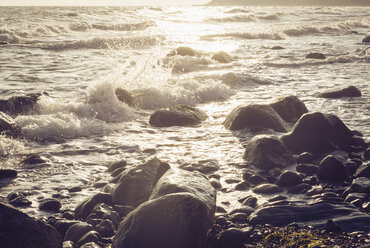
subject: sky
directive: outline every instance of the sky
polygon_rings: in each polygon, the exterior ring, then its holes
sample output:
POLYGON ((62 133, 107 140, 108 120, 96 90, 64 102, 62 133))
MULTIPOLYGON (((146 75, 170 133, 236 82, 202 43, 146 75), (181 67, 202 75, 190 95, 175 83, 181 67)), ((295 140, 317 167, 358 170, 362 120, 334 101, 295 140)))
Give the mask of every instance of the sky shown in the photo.
POLYGON ((152 6, 163 5, 188 5, 203 4, 209 2, 209 0, 0 0, 0 6, 51 6, 49 5, 57 6, 77 6, 75 5, 84 6, 102 6, 102 5, 106 6, 113 5, 111 6, 122 5, 124 6, 129 5, 148 5, 152 6))

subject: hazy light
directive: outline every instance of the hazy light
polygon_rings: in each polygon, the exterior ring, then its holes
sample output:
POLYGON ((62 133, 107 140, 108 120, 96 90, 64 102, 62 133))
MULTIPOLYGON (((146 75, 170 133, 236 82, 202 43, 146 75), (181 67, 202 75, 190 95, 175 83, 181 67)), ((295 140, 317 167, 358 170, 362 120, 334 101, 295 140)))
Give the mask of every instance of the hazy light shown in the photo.
POLYGON ((182 5, 198 5, 207 3, 210 0, 186 0, 188 1, 180 0, 138 0, 134 1, 130 0, 104 0, 106 1, 99 0, 81 0, 77 1, 73 0, 52 0, 54 1, 46 0, 0 0, 0 6, 151 6, 182 5))

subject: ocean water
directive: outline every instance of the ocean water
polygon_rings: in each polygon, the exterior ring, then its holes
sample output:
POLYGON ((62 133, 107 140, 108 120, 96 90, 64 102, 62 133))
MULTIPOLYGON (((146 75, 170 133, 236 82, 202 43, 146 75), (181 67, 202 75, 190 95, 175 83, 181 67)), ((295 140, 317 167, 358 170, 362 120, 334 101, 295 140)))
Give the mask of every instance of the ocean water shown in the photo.
POLYGON ((219 167, 223 189, 218 194, 218 203, 227 209, 235 207, 239 193, 233 191, 235 183, 227 184, 228 179, 242 179, 244 145, 254 135, 246 131, 230 132, 221 125, 225 118, 235 107, 252 103, 269 103, 280 97, 294 94, 304 101, 309 110, 336 114, 352 129, 362 132, 365 137, 370 137, 370 65, 370 47, 361 42, 370 29, 370 8, 336 7, 171 7, 164 8, 132 7, 0 7, 0 98, 6 99, 11 96, 46 91, 51 97, 42 97, 38 103, 38 112, 17 116, 14 121, 21 126, 27 138, 18 140, 0 136, 1 168, 17 168, 19 176, 0 189, 1 198, 14 191, 28 191, 33 204, 24 211, 36 216, 43 215, 37 209, 40 200, 58 192, 65 196, 62 200, 63 208, 74 208, 77 202, 99 190, 92 187, 93 183, 111 180, 105 171, 107 164, 125 158, 132 165, 152 156, 156 156, 174 167, 219 167), (148 124, 149 116, 157 109, 169 107, 180 103, 195 105, 207 113, 210 117, 198 127, 153 128, 148 124), (363 93, 362 98, 324 99, 316 97, 319 92, 349 86, 357 86, 363 93), (35 167, 24 168, 20 163, 28 154, 41 154, 49 162, 35 167), (117 87, 127 89, 134 97, 135 107, 131 107, 117 100, 114 92, 117 87), (198 51, 195 57, 183 56, 165 57, 171 50, 180 46, 190 47, 198 51), (213 54, 223 50, 233 57, 233 62, 225 64, 212 60, 213 54), (322 52, 328 57, 324 60, 304 59, 309 52, 322 52), (82 192, 69 193, 67 189, 76 186, 82 186, 82 192), (273 46, 282 46, 283 50, 272 50, 273 46))

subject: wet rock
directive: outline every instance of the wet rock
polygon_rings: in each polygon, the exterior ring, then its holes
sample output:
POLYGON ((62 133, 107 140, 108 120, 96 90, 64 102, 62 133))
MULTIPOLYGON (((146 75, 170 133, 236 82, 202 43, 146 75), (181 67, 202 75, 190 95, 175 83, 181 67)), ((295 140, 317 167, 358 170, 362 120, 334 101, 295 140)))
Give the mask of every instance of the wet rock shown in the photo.
POLYGON ((299 164, 296 168, 297 172, 304 173, 302 174, 309 175, 315 175, 317 173, 318 167, 317 165, 311 164, 299 164))
POLYGON ((229 216, 229 218, 231 222, 239 225, 240 224, 244 224, 248 223, 248 218, 250 214, 243 213, 241 212, 236 212, 238 213, 234 213, 229 216))
POLYGON ((316 176, 308 176, 310 177, 305 177, 307 178, 303 179, 303 182, 311 185, 318 185, 319 181, 318 183, 318 180, 316 176))
POLYGON ((22 135, 21 128, 17 125, 15 123, 13 119, 8 115, 2 112, 0 112, 0 133, 4 134, 11 137, 18 137, 22 135))
POLYGON ((112 197, 110 194, 104 193, 99 193, 87 198, 87 199, 77 205, 75 211, 74 211, 76 220, 77 219, 83 219, 87 217, 91 212, 96 205, 100 203, 104 203, 108 205, 113 205, 112 197))
POLYGON ((122 217, 124 217, 128 214, 133 210, 134 210, 134 207, 126 205, 114 205, 114 208, 117 213, 122 217))
POLYGON ((227 213, 227 211, 221 206, 216 206, 216 213, 227 213))
POLYGON ((267 201, 272 202, 273 202, 285 200, 287 199, 287 197, 282 195, 276 195, 267 201))
POLYGON ((102 247, 98 245, 94 242, 91 242, 87 243, 81 246, 80 248, 100 248, 102 247))
POLYGON ((212 186, 216 189, 220 189, 222 187, 218 179, 213 178, 212 177, 209 181, 212 186))
POLYGON ((234 130, 240 130, 245 128, 249 128, 257 130, 269 128, 275 131, 280 132, 287 132, 288 127, 284 120, 280 116, 271 106, 265 105, 250 105, 243 107, 239 107, 233 110, 226 118, 223 124, 227 129, 234 130))
POLYGON ((240 191, 248 190, 250 188, 250 184, 247 182, 246 181, 238 183, 235 187, 235 190, 240 191))
POLYGON ((318 97, 325 98, 333 98, 352 97, 360 97, 362 96, 361 91, 357 88, 353 86, 349 86, 349 87, 341 89, 342 90, 329 91, 322 93, 319 94, 318 97))
POLYGON ((135 207, 148 200, 156 183, 166 171, 170 168, 169 164, 163 162, 156 158, 153 158, 146 162, 130 168, 126 169, 121 175, 118 185, 112 194, 113 198, 113 203, 121 205, 129 205, 135 207))
POLYGON ((351 185, 351 190, 352 188, 353 192, 364 193, 370 194, 370 179, 368 178, 363 177, 359 177, 354 180, 353 181, 351 185))
POLYGON ((256 167, 260 169, 267 170, 273 169, 274 167, 283 168, 295 162, 291 153, 287 150, 285 146, 278 138, 271 136, 260 135, 252 138, 248 143, 245 150, 244 158, 256 167))
POLYGON ((246 198, 242 203, 243 206, 249 206, 253 208, 256 208, 258 199, 257 198, 253 196, 250 196, 246 198))
POLYGON ((62 240, 59 234, 52 226, 48 225, 41 221, 38 221, 30 217, 26 214, 19 211, 15 209, 10 206, 0 203, 0 241, 1 247, 18 248, 62 248, 62 240))
POLYGON ((48 96, 49 95, 45 92, 41 93, 35 93, 29 94, 22 96, 15 96, 11 97, 7 100, 0 100, 0 111, 4 112, 11 115, 17 115, 26 113, 34 111, 37 109, 37 102, 40 97, 44 95, 44 96, 48 96))
POLYGON ((274 46, 270 48, 272 49, 270 50, 282 50, 286 48, 279 46, 274 46))
POLYGON ((365 43, 369 43, 370 41, 370 34, 368 34, 363 38, 362 42, 365 43))
POLYGON ((121 88, 117 88, 115 91, 116 96, 118 100, 122 102, 127 104, 129 106, 134 106, 134 100, 132 95, 127 91, 121 88))
POLYGON ((74 224, 71 226, 70 226, 65 235, 64 241, 69 241, 69 240, 75 243, 77 243, 80 239, 82 237, 87 233, 93 230, 93 229, 92 225, 83 222, 79 222, 79 223, 74 224))
POLYGON ((279 177, 278 181, 278 185, 283 186, 293 186, 301 183, 302 182, 302 178, 295 172, 291 171, 284 171, 279 177))
POLYGON ((253 175, 246 181, 249 183, 253 185, 258 185, 266 182, 266 179, 263 177, 259 175, 253 175))
POLYGON ((363 177, 370 178, 370 162, 366 162, 368 163, 363 164, 356 170, 355 175, 356 179, 358 177, 363 177))
POLYGON ((217 53, 212 56, 212 59, 217 61, 221 63, 229 63, 233 60, 231 56, 225 52, 223 51, 221 51, 217 53))
POLYGON ((102 237, 112 237, 114 235, 115 227, 114 223, 110 220, 105 220, 95 226, 96 231, 100 233, 102 237))
POLYGON ((149 247, 174 248, 204 248, 206 245, 207 234, 210 229, 208 223, 213 222, 213 216, 209 216, 207 205, 194 194, 184 193, 176 193, 167 195, 145 202, 129 214, 121 223, 113 239, 112 248, 117 248, 121 247, 130 248, 145 248, 149 247))
POLYGON ((282 118, 283 120, 288 121, 296 121, 304 114, 308 112, 307 108, 305 105, 298 97, 292 95, 279 99, 270 105, 282 118))
POLYGON ((324 114, 317 112, 313 113, 307 113, 302 116, 295 125, 291 133, 287 134, 280 138, 288 149, 296 153, 307 152, 318 153, 320 154, 332 151, 338 148, 341 148, 346 146, 352 142, 353 134, 348 128, 337 116, 329 114, 324 114))
POLYGON ((295 194, 303 194, 310 190, 313 187, 309 184, 305 183, 302 183, 295 185, 288 189, 288 193, 295 194))
POLYGON ((79 223, 79 221, 73 220, 68 220, 60 219, 62 220, 57 220, 53 225, 59 233, 62 236, 60 237, 65 237, 65 235, 68 229, 73 225, 77 223, 79 223))
POLYGON ((127 165, 127 161, 124 159, 117 161, 110 164, 107 170, 108 172, 112 172, 116 170, 117 169, 123 169, 121 168, 125 169, 127 165))
POLYGON ((74 186, 76 187, 69 188, 68 191, 69 193, 73 193, 80 192, 82 191, 82 187, 80 186, 74 186))
POLYGON ((366 199, 367 195, 366 193, 351 193, 347 195, 345 199, 346 202, 351 202, 358 199, 366 199))
POLYGON ((21 162, 24 164, 30 165, 37 164, 45 163, 48 161, 42 157, 38 154, 33 154, 28 156, 21 162))
POLYGON ((332 220, 328 220, 324 227, 324 229, 326 232, 341 233, 342 228, 338 225, 332 220))
POLYGON ((354 200, 350 203, 352 204, 358 208, 361 208, 363 203, 361 199, 358 199, 354 200))
POLYGON ((120 214, 119 213, 115 211, 113 207, 105 204, 106 203, 100 203, 96 205, 89 216, 89 217, 92 215, 100 219, 105 219, 110 220, 116 225, 114 226, 118 226, 121 220, 120 214))
POLYGON ((0 179, 8 178, 12 178, 17 177, 17 172, 16 170, 8 169, 0 169, 0 179))
POLYGON ((77 245, 80 246, 84 245, 84 244, 92 242, 94 243, 98 243, 100 239, 100 236, 98 232, 94 231, 90 231, 84 235, 78 240, 77 245))
MULTIPOLYGON (((205 177, 199 173, 195 172, 189 172, 184 170, 178 169, 170 169, 164 174, 158 182, 153 191, 150 197, 150 200, 155 199, 168 194, 186 192, 194 195, 204 203, 206 204, 207 208, 207 218, 208 220, 212 219, 215 213, 216 207, 216 192, 205 177)), ((210 229, 213 223, 208 223, 208 228, 210 229)))
POLYGON ((265 183, 267 184, 262 184, 252 189, 253 192, 259 194, 274 194, 279 193, 283 191, 280 187, 274 184, 265 183))
POLYGON ((315 52, 312 52, 308 54, 304 57, 307 59, 319 59, 323 60, 327 58, 326 57, 324 54, 315 52))
POLYGON ((193 49, 189 47, 179 47, 175 49, 170 52, 167 56, 168 57, 177 55, 182 56, 196 56, 196 51, 193 49))
POLYGON ((307 152, 304 152, 300 154, 297 159, 297 164, 303 164, 312 163, 314 159, 314 157, 311 153, 307 152))
POLYGON ((39 208, 41 210, 54 212, 58 212, 61 208, 62 206, 60 201, 55 199, 47 199, 45 200, 44 200, 40 203, 39 208))
POLYGON ((330 182, 342 182, 344 181, 348 178, 346 169, 344 165, 335 157, 331 155, 330 155, 326 157, 320 162, 320 163, 317 174, 320 179, 323 180, 330 182))
POLYGON ((203 121, 207 119, 207 115, 202 111, 193 106, 180 104, 175 106, 168 109, 162 109, 155 111, 155 113, 151 115, 149 122, 152 126, 159 127, 182 126, 192 126, 200 124, 203 121))
POLYGON ((241 213, 245 214, 249 216, 250 214, 254 212, 254 209, 252 207, 248 206, 243 206, 245 207, 237 208, 235 209, 230 212, 230 215, 232 215, 236 213, 241 213))
POLYGON ((13 206, 18 207, 27 207, 32 205, 32 202, 29 200, 28 200, 26 196, 20 195, 13 199, 8 202, 13 206))
POLYGON ((368 159, 370 158, 370 148, 367 148, 364 153, 364 157, 368 159))
POLYGON ((249 233, 236 228, 231 228, 222 232, 222 233, 217 243, 216 248, 244 248, 244 242, 248 240, 249 238, 249 233))
POLYGON ((74 248, 75 246, 73 242, 71 241, 64 241, 62 247, 65 248, 74 248))
POLYGON ((113 176, 114 178, 119 176, 120 174, 120 173, 124 171, 124 168, 118 168, 111 173, 112 178, 113 176))

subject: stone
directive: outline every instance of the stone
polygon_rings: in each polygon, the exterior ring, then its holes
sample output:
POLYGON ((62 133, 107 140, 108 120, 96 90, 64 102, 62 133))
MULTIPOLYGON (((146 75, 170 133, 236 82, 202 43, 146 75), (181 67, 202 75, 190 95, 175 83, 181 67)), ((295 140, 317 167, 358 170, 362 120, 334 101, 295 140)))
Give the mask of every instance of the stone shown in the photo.
POLYGON ((297 159, 297 164, 303 164, 312 163, 314 159, 314 157, 311 153, 307 152, 304 152, 300 154, 297 159))
POLYGON ((105 204, 106 203, 100 203, 96 205, 89 216, 90 217, 91 215, 100 219, 103 219, 110 220, 117 226, 118 226, 121 220, 120 214, 119 213, 115 211, 113 207, 105 204))
POLYGON ((250 214, 254 212, 254 209, 252 207, 248 206, 244 206, 240 208, 237 208, 231 211, 230 214, 231 215, 235 214, 236 213, 243 213, 249 216, 250 214))
POLYGON ((361 91, 357 88, 353 86, 349 86, 340 90, 329 91, 325 92, 319 94, 318 97, 325 98, 335 98, 352 97, 360 97, 362 96, 361 91))
POLYGON ((157 127, 183 126, 192 126, 200 124, 203 121, 207 119, 207 115, 202 111, 193 106, 187 105, 179 104, 175 106, 168 109, 161 109, 154 112, 150 117, 149 121, 150 125, 157 127))
POLYGON ((114 208, 117 213, 122 217, 124 217, 128 214, 133 210, 134 210, 134 207, 126 205, 114 205, 114 208))
POLYGON ((13 118, 6 114, 2 112, 0 112, 0 133, 4 134, 10 137, 20 137, 22 134, 21 128, 14 122, 13 118))
POLYGON ((301 183, 302 182, 302 178, 295 172, 291 171, 285 171, 279 176, 278 181, 278 185, 283 186, 293 186, 301 183))
POLYGON ((117 169, 125 169, 127 165, 127 161, 124 159, 120 159, 122 160, 119 160, 110 164, 107 170, 108 172, 112 172, 116 170, 117 169))
POLYGON ((170 52, 167 56, 168 57, 177 55, 182 56, 196 56, 196 51, 194 49, 187 47, 179 47, 175 49, 170 52))
POLYGON ((110 220, 103 220, 102 222, 97 225, 96 226, 95 228, 98 233, 100 233, 102 237, 111 237, 113 236, 115 231, 115 227, 114 223, 110 220))
POLYGON ((312 52, 308 54, 304 57, 307 59, 318 59, 322 60, 326 59, 326 56, 324 54, 315 52, 312 52))
POLYGON ((283 191, 280 187, 274 184, 265 183, 267 184, 262 184, 252 189, 253 192, 259 194, 274 194, 279 193, 283 191))
POLYGON ((93 229, 92 225, 83 222, 79 222, 79 223, 74 224, 68 228, 68 229, 65 235, 64 241, 69 241, 69 240, 75 243, 76 243, 87 233, 93 230, 93 229))
POLYGON ((31 165, 45 163, 48 161, 42 157, 38 154, 32 154, 28 156, 21 162, 24 164, 31 165))
POLYGON ((351 185, 351 190, 352 188, 353 192, 364 193, 370 194, 370 179, 365 177, 359 177, 354 180, 353 181, 351 185))
POLYGON ((346 169, 344 165, 334 156, 333 155, 329 155, 322 160, 318 168, 317 174, 319 178, 319 179, 324 180, 330 182, 337 182, 339 183, 344 181, 348 178, 346 169))
POLYGON ((285 122, 280 116, 271 106, 265 105, 248 105, 243 107, 239 107, 233 110, 226 118, 223 124, 227 129, 234 130, 241 130, 245 128, 249 128, 253 130, 259 130, 269 128, 275 131, 280 132, 287 132, 288 126, 285 122))
POLYGON ((80 247, 81 248, 100 248, 102 247, 98 245, 94 242, 89 242, 85 244, 80 247))
POLYGON ((241 212, 236 212, 238 213, 234 213, 229 216, 230 221, 233 223, 238 224, 236 225, 244 224, 248 223, 248 218, 250 214, 248 214, 241 212))
POLYGON ((60 237, 65 237, 65 235, 68 229, 73 225, 77 223, 79 223, 80 222, 75 220, 71 220, 59 219, 61 220, 56 220, 54 224, 53 225, 59 233, 62 236, 60 237))
POLYGON ((311 164, 298 164, 296 168, 297 172, 304 173, 302 174, 309 175, 315 175, 317 173, 318 167, 317 165, 311 164))
POLYGON ((367 148, 364 153, 364 157, 368 159, 370 159, 370 148, 367 148))
POLYGON ((18 248, 62 248, 62 240, 59 234, 55 229, 55 228, 41 221, 33 219, 26 214, 6 204, 0 203, 0 241, 1 247, 18 248))
POLYGON ((295 194, 303 194, 310 190, 313 187, 309 184, 305 183, 301 183, 296 185, 291 186, 288 190, 288 193, 295 194))
MULTIPOLYGON (((199 173, 195 172, 190 172, 185 170, 177 169, 170 169, 164 174, 158 182, 153 191, 150 197, 150 200, 155 199, 168 194, 186 192, 194 195, 204 203, 206 204, 207 208, 207 214, 209 221, 214 216, 216 208, 216 191, 205 177, 199 173)), ((212 227, 213 223, 208 223, 209 230, 212 227)))
POLYGON ((258 185, 266 182, 266 179, 263 177, 259 175, 251 175, 253 176, 249 177, 246 181, 251 184, 254 185, 258 185))
POLYGON ((243 206, 249 206, 253 208, 256 208, 258 199, 257 198, 253 196, 250 196, 246 198, 242 203, 243 206))
POLYGON ((321 154, 323 153, 330 152, 336 149, 342 148, 352 143, 353 135, 349 128, 336 116, 334 115, 316 112, 314 113, 307 113, 302 116, 295 125, 291 133, 282 136, 281 139, 288 149, 296 153, 309 152, 321 154))
POLYGON ((295 162, 292 154, 288 151, 284 144, 277 138, 273 136, 259 135, 254 137, 247 143, 244 155, 244 158, 257 168, 264 170, 270 170, 274 168, 283 168, 295 162))
POLYGON ((239 229, 235 228, 232 228, 225 230, 222 232, 220 237, 216 245, 216 248, 244 248, 244 242, 246 242, 249 238, 249 232, 245 232, 239 229))
POLYGON ((112 197, 110 194, 104 193, 98 193, 94 195, 89 197, 77 205, 74 212, 75 214, 75 218, 78 219, 85 219, 91 212, 96 205, 100 203, 104 203, 108 205, 113 205, 112 197))
POLYGON ((142 204, 129 214, 121 223, 113 239, 112 248, 170 248, 204 248, 206 245, 207 235, 210 229, 208 223, 213 222, 213 216, 208 215, 208 206, 194 194, 186 193, 176 193, 163 196, 146 202, 142 204))
POLYGON ((121 177, 117 186, 114 190, 112 194, 113 200, 114 203, 120 205, 127 205, 131 206, 136 207, 145 201, 148 200, 157 182, 162 176, 170 167, 167 163, 163 162, 156 158, 154 158, 136 166, 131 167, 125 170, 121 175, 121 177))
POLYGON ((60 201, 55 199, 47 199, 45 200, 44 200, 40 203, 39 208, 41 210, 53 212, 58 212, 61 208, 62 206, 60 201))
POLYGON ((27 207, 32 205, 32 202, 29 200, 28 200, 26 196, 21 195, 11 200, 9 200, 9 202, 12 206, 19 207, 27 207))
POLYGON ((9 178, 13 178, 17 177, 17 172, 16 170, 8 169, 0 169, 0 179, 9 178))
POLYGON ((363 164, 356 170, 354 177, 355 175, 356 179, 358 177, 363 177, 370 178, 370 162, 368 162, 363 164))
POLYGON ((84 244, 92 242, 94 243, 98 243, 100 239, 100 234, 98 232, 94 231, 90 231, 84 235, 78 240, 77 245, 80 246, 84 245, 84 244))
POLYGON ((211 178, 209 181, 212 186, 216 189, 218 189, 222 188, 222 187, 219 180, 215 178, 211 178))
POLYGON ((231 56, 225 52, 223 51, 221 51, 217 53, 212 56, 212 59, 221 63, 229 63, 233 60, 231 56))
POLYGON ((363 38, 362 42, 365 43, 369 43, 370 41, 370 34, 368 34, 363 38))
POLYGON ((235 187, 235 190, 240 191, 248 190, 250 188, 250 184, 247 182, 246 181, 238 183, 235 187))
POLYGON ((296 96, 291 95, 291 96, 284 97, 279 99, 270 105, 281 117, 284 121, 293 122, 297 121, 302 115, 308 112, 308 110, 304 103, 296 96))
POLYGON ((117 88, 115 91, 116 96, 118 100, 122 102, 127 104, 127 105, 131 107, 134 106, 134 99, 132 95, 126 90, 121 88, 117 88))
POLYGON ((281 50, 286 49, 284 47, 280 46, 274 46, 270 48, 272 49, 270 50, 281 50))
POLYGON ((332 220, 330 220, 332 219, 328 220, 324 227, 324 229, 326 232, 341 233, 342 228, 338 225, 332 220))
POLYGON ((41 93, 35 93, 27 94, 23 96, 15 96, 11 97, 7 100, 0 100, 0 111, 4 112, 13 116, 16 115, 28 113, 37 110, 37 102, 41 96, 47 96, 49 95, 45 92, 41 93))

